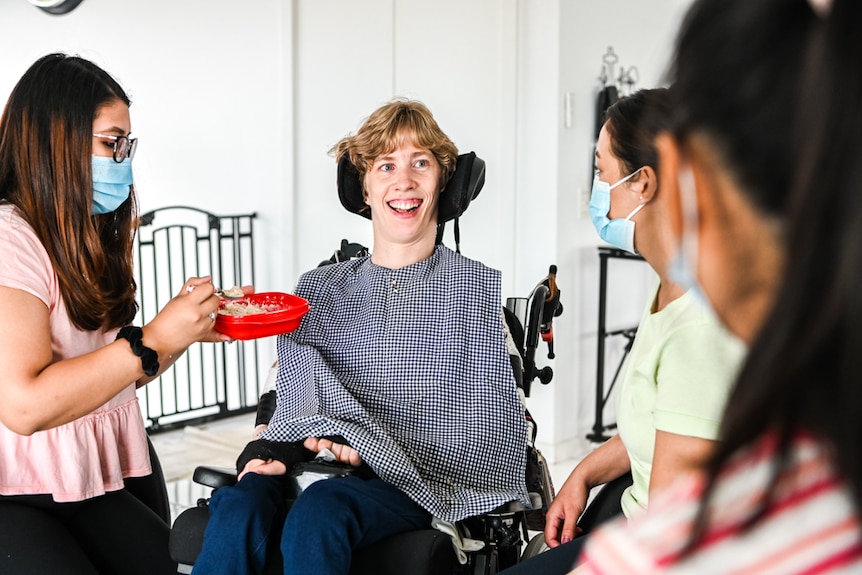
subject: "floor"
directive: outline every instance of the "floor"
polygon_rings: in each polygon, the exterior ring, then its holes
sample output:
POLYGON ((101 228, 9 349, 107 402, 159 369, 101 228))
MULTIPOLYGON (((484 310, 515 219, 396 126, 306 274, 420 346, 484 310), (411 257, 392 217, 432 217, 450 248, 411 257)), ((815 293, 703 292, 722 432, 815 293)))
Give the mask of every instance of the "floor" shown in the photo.
MULTIPOLYGON (((237 457, 243 447, 251 440, 255 414, 250 413, 218 421, 152 435, 151 439, 159 456, 167 483, 173 518, 188 507, 194 506, 198 498, 208 497, 209 488, 194 483, 191 478, 196 465, 209 465, 233 468, 237 457)), ((554 485, 559 488, 577 461, 567 461, 551 465, 551 473, 554 485)))
POLYGON ((251 440, 255 414, 250 413, 217 421, 151 435, 151 440, 157 453, 165 475, 173 518, 185 509, 194 505, 198 498, 209 496, 210 488, 199 485, 191 481, 195 467, 205 465, 235 468, 235 461, 243 447, 251 440))

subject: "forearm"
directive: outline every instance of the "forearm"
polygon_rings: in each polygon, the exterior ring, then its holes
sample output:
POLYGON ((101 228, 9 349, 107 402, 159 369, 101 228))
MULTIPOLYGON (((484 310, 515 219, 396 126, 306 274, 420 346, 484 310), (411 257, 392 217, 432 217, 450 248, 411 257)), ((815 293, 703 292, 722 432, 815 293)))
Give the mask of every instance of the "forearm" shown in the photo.
POLYGON ((144 376, 136 380, 137 387, 139 388, 157 379, 166 371, 175 364, 178 359, 185 353, 185 350, 181 350, 176 352, 168 354, 159 353, 159 370, 154 376, 144 376))
POLYGON ((153 320, 142 328, 140 340, 135 333, 127 332, 128 339, 121 339, 99 347, 104 340, 101 332, 80 336, 82 343, 77 349, 99 349, 68 359, 57 360, 49 310, 43 301, 23 290, 0 287, 0 398, 0 421, 16 433, 27 435, 64 424, 84 416, 107 402, 132 383, 144 384, 154 378, 145 374, 144 363, 149 371, 154 365, 149 353, 136 346, 140 344, 156 352, 159 365, 156 375, 165 370, 194 341, 224 341, 227 336, 215 332, 210 314, 218 302, 208 278, 191 278, 179 296, 173 298, 153 320), (132 340, 138 355, 133 351, 132 340))
POLYGON ((91 412, 106 403, 126 387, 145 376, 140 359, 132 353, 127 341, 121 340, 84 355, 50 364, 39 372, 26 373, 14 369, 4 370, 3 401, 0 410, 0 418, 6 426, 17 433, 24 435, 51 428, 73 421, 91 412))
POLYGON ((572 472, 571 476, 582 482, 590 488, 606 483, 621 476, 630 471, 631 466, 629 457, 621 438, 617 434, 595 449, 578 464, 572 472))

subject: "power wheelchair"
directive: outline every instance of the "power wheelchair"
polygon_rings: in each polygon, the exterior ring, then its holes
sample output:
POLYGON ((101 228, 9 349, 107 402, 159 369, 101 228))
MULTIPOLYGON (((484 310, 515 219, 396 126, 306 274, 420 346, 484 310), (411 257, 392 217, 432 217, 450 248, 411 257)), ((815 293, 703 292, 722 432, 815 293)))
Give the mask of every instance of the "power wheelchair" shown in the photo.
MULTIPOLYGON (((415 573, 419 575, 490 575, 521 561, 523 544, 530 539, 530 532, 544 529, 544 515, 554 496, 554 489, 545 459, 534 445, 536 425, 526 408, 525 415, 531 432, 528 439, 526 481, 532 504, 530 509, 514 501, 483 515, 431 529, 397 534, 360 550, 353 555, 352 575, 415 573)), ((518 352, 511 359, 516 379, 525 397, 529 396, 533 380, 549 383, 554 375, 549 366, 538 370, 535 359, 540 339, 549 345, 549 357, 553 357, 553 318, 562 313, 555 266, 551 266, 548 276, 535 287, 527 298, 509 298, 503 311, 518 352)), ((456 220, 456 244, 458 239, 457 219, 484 184, 484 162, 471 153, 460 156, 455 173, 441 196, 438 236, 448 218, 456 220)), ((171 555, 180 565, 180 572, 188 573, 201 548, 205 526, 209 516, 208 499, 200 499, 196 507, 186 510, 177 517, 171 532, 171 555)), ((310 482, 342 476, 350 471, 348 467, 338 464, 315 461, 296 465, 287 475, 291 487, 288 499, 295 499, 310 482)), ((369 217, 361 200, 361 187, 354 168, 343 160, 339 165, 339 198, 347 210, 369 217)), ((199 467, 194 471, 194 481, 216 489, 237 483, 235 469, 199 467)), ((340 249, 322 265, 368 255, 363 246, 343 240, 340 249)), ((276 549, 267 563, 267 573, 281 573, 280 557, 276 549)), ((274 391, 261 397, 259 410, 271 414, 274 391)), ((524 557, 541 546, 528 544, 524 557)))

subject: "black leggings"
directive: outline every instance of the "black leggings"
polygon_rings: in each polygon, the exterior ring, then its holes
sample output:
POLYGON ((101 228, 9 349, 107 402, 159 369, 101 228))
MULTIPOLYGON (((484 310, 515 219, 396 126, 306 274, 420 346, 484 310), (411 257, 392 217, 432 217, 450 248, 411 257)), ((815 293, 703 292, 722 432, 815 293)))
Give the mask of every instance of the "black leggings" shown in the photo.
POLYGON ((152 511, 127 491, 122 490, 80 502, 68 503, 55 503, 50 495, 0 496, 0 573, 20 575, 40 574, 65 575, 115 574, 144 575, 177 574, 176 564, 170 559, 168 549, 169 526, 152 511))
POLYGON ((548 550, 510 568, 501 571, 499 575, 565 575, 573 569, 589 536, 585 534, 575 538, 571 541, 548 550))

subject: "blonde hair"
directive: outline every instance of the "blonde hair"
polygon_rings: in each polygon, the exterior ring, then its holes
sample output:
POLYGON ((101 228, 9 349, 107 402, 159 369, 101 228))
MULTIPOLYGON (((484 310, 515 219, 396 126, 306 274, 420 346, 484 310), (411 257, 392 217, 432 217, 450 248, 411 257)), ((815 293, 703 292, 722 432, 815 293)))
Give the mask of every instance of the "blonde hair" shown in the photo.
POLYGON ((338 162, 345 154, 358 171, 364 189, 364 176, 375 160, 382 155, 392 152, 407 142, 412 142, 416 147, 430 151, 440 166, 440 176, 438 191, 442 191, 455 170, 458 154, 457 147, 440 128, 427 107, 419 101, 404 99, 396 99, 380 107, 369 116, 355 134, 341 139, 331 150, 338 162))

